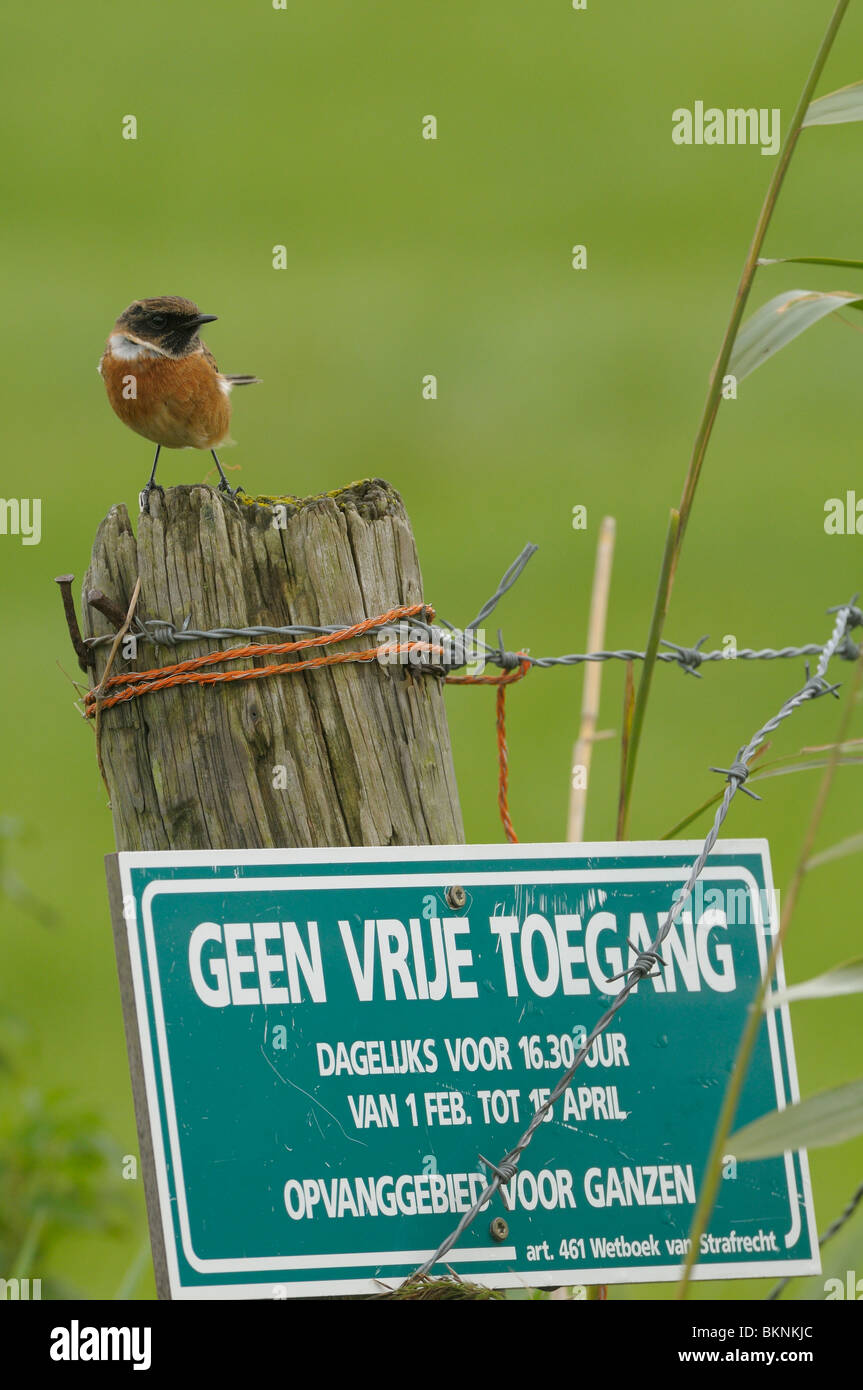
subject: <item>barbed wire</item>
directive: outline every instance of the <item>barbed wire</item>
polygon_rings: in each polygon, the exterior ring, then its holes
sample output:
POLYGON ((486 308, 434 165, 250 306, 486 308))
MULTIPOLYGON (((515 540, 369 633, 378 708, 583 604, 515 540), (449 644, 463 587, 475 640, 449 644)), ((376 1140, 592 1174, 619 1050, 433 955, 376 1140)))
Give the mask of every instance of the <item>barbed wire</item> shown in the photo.
POLYGON ((801 705, 828 694, 836 695, 839 687, 826 681, 826 672, 831 660, 843 647, 851 630, 863 624, 863 616, 855 606, 856 594, 850 602, 834 610, 837 615, 829 640, 818 650, 819 658, 814 675, 810 675, 807 662, 805 683, 739 750, 730 767, 710 769, 725 776, 727 785, 710 830, 682 888, 676 892, 674 901, 651 944, 642 952, 628 942, 635 955, 634 963, 608 981, 625 980, 617 997, 594 1026, 579 1049, 571 1065, 562 1075, 546 1099, 538 1108, 518 1141, 496 1165, 479 1154, 479 1160, 492 1175, 490 1181, 450 1234, 411 1277, 426 1275, 452 1248, 500 1188, 516 1177, 521 1158, 546 1115, 569 1086, 596 1039, 610 1024, 640 981, 652 976, 656 966, 666 964, 658 952, 687 902, 714 846, 733 799, 739 790, 755 797, 744 785, 749 775, 749 761, 768 736, 801 705))
MULTIPOLYGON (((410 620, 410 629, 423 633, 432 644, 446 648, 448 653, 440 664, 449 671, 480 661, 505 670, 517 669, 525 659, 532 667, 575 666, 589 662, 624 661, 644 661, 646 652, 628 648, 540 657, 506 649, 499 632, 497 646, 486 644, 477 631, 520 577, 538 547, 530 542, 505 572, 496 589, 477 614, 462 630, 443 620, 439 624, 416 617, 410 620)), ((192 627, 190 614, 179 627, 168 619, 136 617, 130 631, 137 641, 155 646, 175 647, 185 642, 216 641, 241 638, 297 638, 341 632, 347 624, 222 627, 202 630, 192 627)), ((792 659, 820 656, 822 644, 811 643, 773 647, 702 650, 707 634, 689 647, 665 640, 662 645, 668 649, 657 653, 658 662, 677 665, 687 674, 700 677, 700 665, 714 662, 792 659)), ((859 649, 847 634, 836 655, 850 661, 857 660, 859 649)), ((114 633, 84 639, 84 644, 90 648, 113 643, 114 633)), ((368 634, 392 636, 393 624, 369 627, 368 634)), ((863 626, 863 614, 853 608, 857 621, 850 626, 863 626)))

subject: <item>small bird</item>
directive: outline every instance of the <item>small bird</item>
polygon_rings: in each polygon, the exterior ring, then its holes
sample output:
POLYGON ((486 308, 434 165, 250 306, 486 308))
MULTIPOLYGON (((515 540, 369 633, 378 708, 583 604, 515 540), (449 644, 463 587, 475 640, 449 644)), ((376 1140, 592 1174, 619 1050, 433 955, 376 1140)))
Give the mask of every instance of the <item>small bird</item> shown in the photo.
POLYGON ((140 495, 141 510, 146 511, 152 490, 164 491, 154 480, 161 448, 210 449, 220 474, 219 490, 233 496, 242 489, 231 490, 214 447, 231 442, 228 437, 231 412, 230 394, 234 386, 259 382, 254 375, 221 373, 210 351, 197 334, 201 325, 215 321, 217 316, 200 313, 194 302, 174 295, 135 300, 117 319, 97 368, 104 380, 110 404, 123 423, 157 445, 150 478, 140 495))

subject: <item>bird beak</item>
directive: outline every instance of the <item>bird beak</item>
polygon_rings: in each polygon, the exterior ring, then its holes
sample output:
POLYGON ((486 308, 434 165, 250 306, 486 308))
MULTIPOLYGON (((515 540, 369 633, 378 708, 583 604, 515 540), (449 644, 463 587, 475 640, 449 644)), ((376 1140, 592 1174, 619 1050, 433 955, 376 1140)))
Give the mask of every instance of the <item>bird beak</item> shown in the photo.
POLYGON ((218 316, 202 314, 196 315, 196 317, 189 321, 189 326, 197 327, 209 322, 216 321, 218 316))

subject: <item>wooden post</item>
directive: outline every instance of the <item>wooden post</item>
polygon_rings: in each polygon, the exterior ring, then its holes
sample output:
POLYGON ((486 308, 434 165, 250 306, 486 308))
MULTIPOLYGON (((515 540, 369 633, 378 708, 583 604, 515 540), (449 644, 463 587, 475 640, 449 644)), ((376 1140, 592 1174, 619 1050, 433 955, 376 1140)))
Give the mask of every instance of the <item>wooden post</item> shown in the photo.
MULTIPOLYGON (((464 839, 441 683, 406 666, 374 662, 321 667, 293 676, 166 688, 101 712, 100 751, 110 791, 117 849, 134 850, 459 843, 464 839)), ((413 534, 401 498, 389 484, 375 478, 315 498, 230 502, 207 486, 176 487, 150 498, 150 513, 139 516, 137 540, 124 505, 114 506, 99 527, 83 589, 83 627, 86 636, 115 632, 104 608, 126 611, 137 577, 142 581, 136 616, 201 630, 224 627, 352 624, 424 598, 413 534), (276 528, 271 503, 284 503, 284 529, 276 528), (97 609, 87 601, 94 588, 110 601, 97 609)), ((155 647, 141 643, 134 663, 115 658, 112 674, 167 665, 256 640, 234 638, 155 647)), ((98 685, 110 648, 100 644, 90 680, 98 685)), ((244 659, 223 670, 291 660, 284 657, 244 659)), ((374 646, 377 638, 370 636, 327 651, 374 646)))

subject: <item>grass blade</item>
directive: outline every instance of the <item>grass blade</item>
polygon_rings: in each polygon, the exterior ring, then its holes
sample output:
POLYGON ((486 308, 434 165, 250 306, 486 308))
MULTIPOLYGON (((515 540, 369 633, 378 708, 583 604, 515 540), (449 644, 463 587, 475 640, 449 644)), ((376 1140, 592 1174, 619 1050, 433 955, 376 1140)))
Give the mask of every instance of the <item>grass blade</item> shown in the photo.
POLYGON ((863 1132, 863 1078, 818 1094, 778 1111, 774 1111, 745 1126, 730 1137, 729 1149, 739 1161, 778 1156, 788 1150, 824 1147, 842 1142, 863 1132))
POLYGON ((819 125, 828 125, 852 122, 863 120, 863 82, 857 82, 837 90, 811 103, 802 122, 803 128, 819 125))
POLYGON ((863 295, 849 292, 822 292, 802 290, 791 290, 774 297, 754 313, 743 326, 738 336, 729 364, 729 372, 741 381, 765 361, 825 316, 841 308, 860 307, 863 295))
MULTIPOLYGON (((771 178, 746 257, 727 326, 709 378, 707 395, 693 446, 680 503, 676 540, 668 569, 663 558, 664 587, 661 579, 651 624, 651 637, 656 636, 656 648, 662 635, 664 615, 667 611, 680 552, 704 461, 721 402, 723 385, 755 276, 762 248, 805 118, 815 104, 812 99, 849 4, 851 0, 837 0, 833 11, 787 128, 786 136, 771 178)), ((643 705, 646 701, 650 686, 643 676, 644 698, 640 717, 643 721, 643 705)), ((631 798, 631 776, 626 791, 626 816, 631 798)), ((680 1286, 684 1296, 687 1274, 680 1286)))
POLYGON ((863 956, 839 965, 821 975, 795 985, 775 990, 765 1001, 765 1011, 781 1007, 785 1004, 807 999, 821 999, 863 992, 863 956))
POLYGON ((863 834, 857 834, 837 843, 809 859, 806 866, 807 871, 846 856, 863 850, 863 834))
POLYGON ((623 805, 619 817, 618 838, 627 839, 631 807, 632 787, 641 735, 659 645, 669 604, 672 579, 677 556, 681 513, 676 509, 671 509, 657 593, 633 712, 627 751, 627 761, 623 792, 623 805))
POLYGON ((802 264, 819 265, 852 269, 863 269, 863 260, 857 260, 829 257, 805 256, 797 256, 795 257, 759 258, 758 265, 762 267, 781 264, 802 264))

